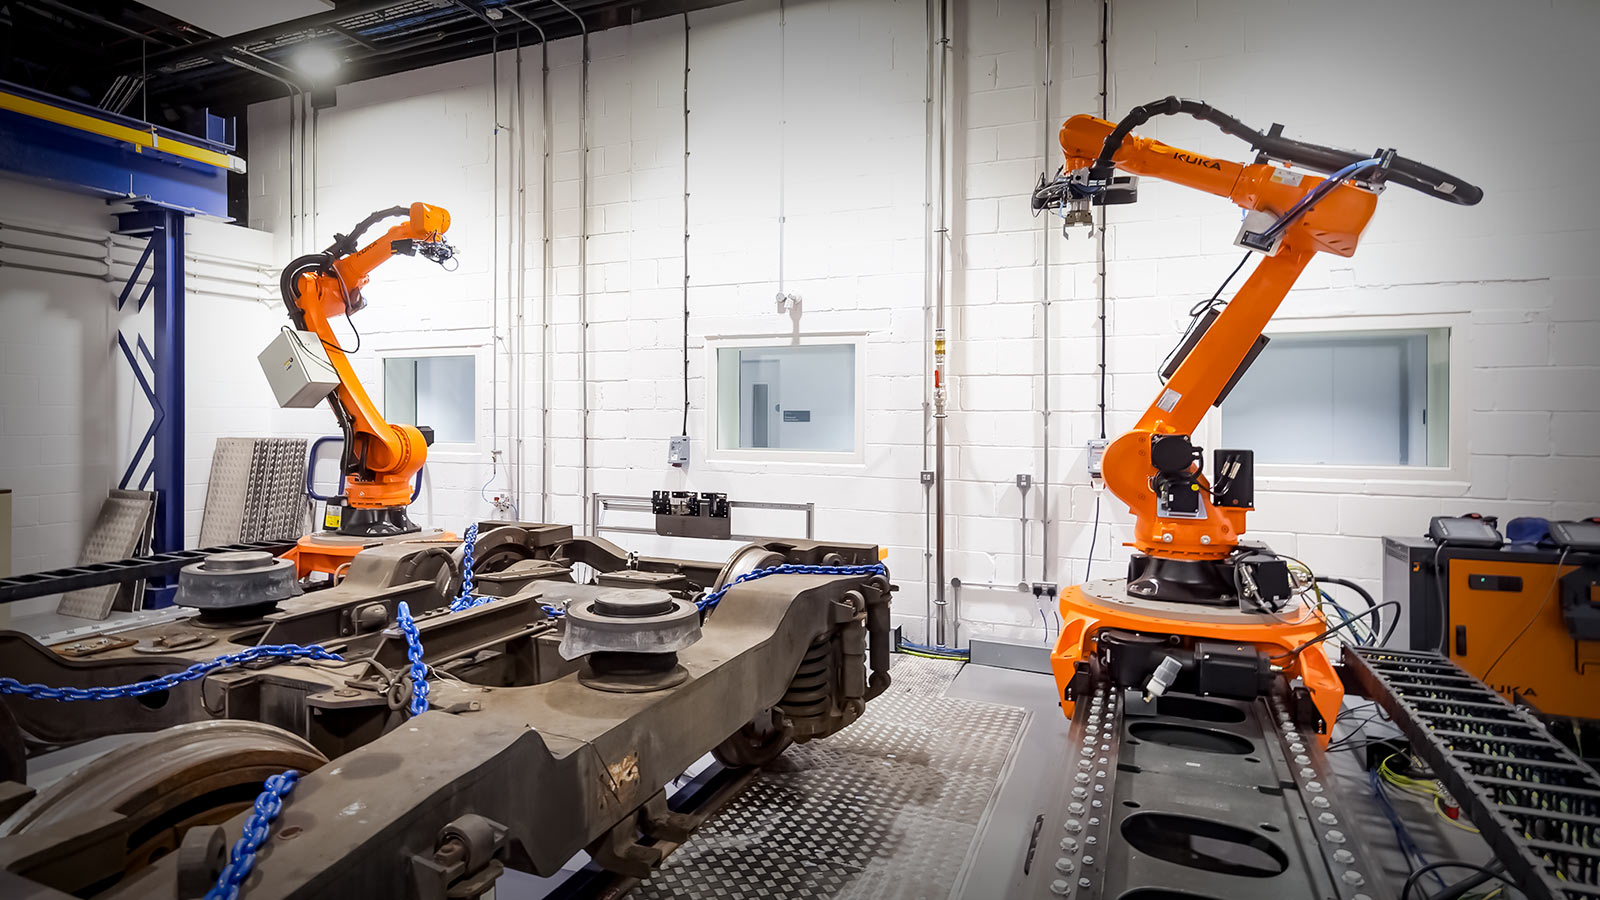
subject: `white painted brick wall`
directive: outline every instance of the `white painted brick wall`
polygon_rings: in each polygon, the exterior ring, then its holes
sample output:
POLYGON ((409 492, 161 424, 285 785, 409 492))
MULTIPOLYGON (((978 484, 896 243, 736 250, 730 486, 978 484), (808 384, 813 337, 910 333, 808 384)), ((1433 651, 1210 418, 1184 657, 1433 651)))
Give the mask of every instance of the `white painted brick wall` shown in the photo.
MULTIPOLYGON (((723 491, 744 500, 816 502, 819 536, 886 544, 908 616, 923 610, 923 280, 923 11, 919 4, 788 2, 781 34, 774 0, 751 0, 690 15, 690 428, 696 461, 685 474, 663 465, 664 440, 681 425, 682 19, 661 20, 595 35, 591 76, 589 252, 591 491, 636 494, 663 487, 723 491), (867 459, 861 467, 705 463, 704 339, 708 335, 867 331, 867 459), (776 314, 780 186, 783 192, 785 289, 804 296, 799 322, 776 314)), ((1589 210, 1600 197, 1591 169, 1600 116, 1586 93, 1596 8, 1509 6, 1464 18, 1445 0, 1404 6, 1364 0, 1339 15, 1387 22, 1352 45, 1315 3, 1113 3, 1112 113, 1170 94, 1200 97, 1258 127, 1281 120, 1293 136, 1349 147, 1389 146, 1482 183, 1488 198, 1470 210, 1393 188, 1354 259, 1317 259, 1286 302, 1279 318, 1300 328, 1338 328, 1347 316, 1405 325, 1404 314, 1447 317, 1459 331, 1452 388, 1463 400, 1452 475, 1263 477, 1254 533, 1320 569, 1376 584, 1380 534, 1421 532, 1429 515, 1470 511, 1563 516, 1600 513, 1600 258, 1589 210), (1510 115, 1540 141, 1538 165, 1513 164, 1490 133, 1510 115), (1315 79, 1273 77, 1288 68, 1325 74, 1315 79)), ((1041 547, 1040 516, 1051 517, 1050 576, 1068 584, 1084 574, 1097 498, 1084 473, 1082 442, 1098 434, 1093 241, 1028 214, 1026 198, 1040 169, 1060 164, 1044 147, 1066 115, 1098 108, 1097 2, 1056 0, 1050 96, 1043 93, 1043 3, 973 0, 955 4, 952 278, 948 576, 1009 583, 1022 575, 1017 472, 1042 477, 1043 287, 1050 284, 1051 508, 1039 486, 1028 494, 1031 552, 1041 547)), ((503 337, 508 316, 507 132, 494 133, 488 58, 341 87, 338 106, 322 113, 316 246, 371 209, 419 198, 451 209, 463 267, 446 276, 417 261, 394 262, 378 273, 358 323, 377 348, 467 346, 492 354, 496 296, 503 337)), ((525 516, 575 522, 580 516, 577 401, 577 45, 566 40, 551 47, 554 156, 552 506, 538 509, 540 360, 532 357, 518 402, 504 361, 496 368, 502 406, 520 402, 527 414, 521 434, 488 435, 490 373, 475 399, 484 428, 476 448, 434 463, 427 519, 446 526, 489 512, 474 488, 490 476, 490 450, 525 442, 519 495, 525 516)), ((1157 390, 1154 374, 1186 316, 1233 265, 1238 211, 1225 201, 1146 180, 1139 203, 1109 212, 1110 429, 1129 426, 1157 390)), ((284 103, 251 110, 252 224, 286 238, 284 103)), ((526 323, 532 340, 539 332, 541 198, 536 132, 530 139, 526 323)), ((1197 122, 1162 118, 1143 133, 1203 152, 1244 160, 1247 149, 1197 122)), ((1094 552, 1096 576, 1121 570, 1130 517, 1104 497, 1094 552)), ((974 617, 1034 634, 1032 600, 999 596, 972 607, 974 617)), ((540 123, 536 49, 523 51, 528 127, 540 123)), ((500 64, 501 121, 509 121, 511 56, 500 64)), ((658 541, 647 549, 711 552, 682 542, 658 541)))
MULTIPOLYGON (((152 416, 117 345, 119 329, 132 345, 140 334, 153 349, 153 307, 137 313, 134 303, 115 309, 122 283, 0 265, 0 486, 13 490, 13 568, 20 573, 74 564, 108 491, 117 485, 152 416)), ((190 545, 197 539, 215 438, 223 436, 303 436, 323 433, 317 411, 279 410, 254 358, 284 322, 280 302, 217 295, 217 287, 235 295, 244 287, 207 278, 250 279, 274 260, 271 235, 202 221, 190 221, 185 239, 188 265, 186 381, 185 534, 190 545)), ((7 179, 0 186, 0 218, 105 240, 114 220, 104 200, 7 179)), ((60 239, 36 235, 7 247, 10 261, 102 274, 99 263, 29 255, 18 245, 61 246, 60 239)), ((114 257, 131 264, 140 250, 118 249, 114 257)), ((30 609, 52 607, 54 597, 25 605, 30 609)), ((91 244, 76 243, 66 246, 79 253, 91 244)))

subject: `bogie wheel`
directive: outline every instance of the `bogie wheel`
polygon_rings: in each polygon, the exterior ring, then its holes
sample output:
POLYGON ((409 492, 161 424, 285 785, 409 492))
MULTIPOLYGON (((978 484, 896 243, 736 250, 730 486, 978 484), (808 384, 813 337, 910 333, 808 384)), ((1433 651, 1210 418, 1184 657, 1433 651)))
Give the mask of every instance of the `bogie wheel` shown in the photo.
POLYGON ((257 722, 225 720, 184 724, 169 728, 103 755, 49 787, 0 824, 0 836, 43 833, 59 826, 71 827, 72 820, 86 813, 110 811, 123 815, 121 871, 75 869, 60 874, 75 883, 50 885, 68 893, 92 893, 112 886, 117 878, 134 874, 162 856, 177 850, 190 827, 222 824, 251 806, 267 778, 293 768, 303 773, 319 767, 328 760, 309 743, 287 731, 257 722))

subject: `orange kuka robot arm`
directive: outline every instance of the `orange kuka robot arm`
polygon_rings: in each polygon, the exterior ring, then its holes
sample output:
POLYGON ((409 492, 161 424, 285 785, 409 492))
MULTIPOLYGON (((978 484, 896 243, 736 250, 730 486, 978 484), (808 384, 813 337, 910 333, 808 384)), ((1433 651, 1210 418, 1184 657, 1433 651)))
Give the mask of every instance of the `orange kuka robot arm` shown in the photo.
POLYGON ((411 500, 411 480, 424 465, 431 436, 415 425, 387 423, 361 384, 347 355, 353 348, 343 348, 329 325, 333 318, 350 315, 366 306, 362 292, 375 268, 396 254, 421 255, 441 265, 453 257, 454 250, 441 238, 450 225, 450 214, 442 208, 416 203, 373 213, 348 235, 338 235, 327 251, 295 259, 283 273, 282 284, 285 303, 297 327, 318 335, 340 380, 329 400, 345 436, 342 465, 348 511, 339 531, 364 536, 402 533, 417 530, 404 513, 411 500), (394 215, 407 217, 358 251, 355 242, 370 225, 394 215))
MULTIPOLYGON (((1476 203, 1482 192, 1441 172, 1388 153, 1365 159, 1360 155, 1254 132, 1201 103, 1170 98, 1138 109, 1119 124, 1082 114, 1069 119, 1059 131, 1067 172, 1078 173, 1079 185, 1109 184, 1112 168, 1179 184, 1227 198, 1273 225, 1243 236, 1242 243, 1269 254, 1191 348, 1135 426, 1108 445, 1102 463, 1106 485, 1135 515, 1134 546, 1147 555, 1172 559, 1220 560, 1232 553, 1245 529, 1245 508, 1220 508, 1214 503, 1198 450, 1188 441, 1210 407, 1217 405, 1248 364, 1268 322, 1315 252, 1350 257, 1377 204, 1377 187, 1386 179, 1464 204, 1476 203), (1183 112, 1212 122, 1263 150, 1263 155, 1333 173, 1329 179, 1261 163, 1247 164, 1215 159, 1131 135, 1131 128, 1155 115, 1183 112), (1353 170, 1365 170, 1364 187, 1349 180, 1353 170)), ((1075 202, 1086 206, 1093 194, 1081 191, 1075 202)))

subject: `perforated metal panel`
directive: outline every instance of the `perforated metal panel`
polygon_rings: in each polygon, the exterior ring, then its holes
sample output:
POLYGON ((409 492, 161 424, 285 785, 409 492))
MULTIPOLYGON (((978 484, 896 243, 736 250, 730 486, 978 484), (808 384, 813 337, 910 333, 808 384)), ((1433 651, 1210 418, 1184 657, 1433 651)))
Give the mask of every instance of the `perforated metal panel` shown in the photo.
POLYGON ((213 454, 198 542, 201 546, 217 546, 237 542, 241 529, 247 491, 249 487, 255 440, 247 438, 218 438, 213 454))
POLYGON ((306 500, 304 489, 307 443, 304 439, 273 438, 222 438, 217 441, 206 499, 199 543, 205 547, 247 541, 290 539, 302 535, 306 500))
MULTIPOLYGON (((155 493, 142 491, 113 490, 103 504, 79 557, 79 565, 123 559, 148 550, 155 499, 155 493)), ((56 610, 63 615, 99 620, 105 619, 116 604, 119 593, 125 591, 131 594, 139 589, 133 585, 106 585, 63 593, 56 610)), ((137 604, 131 596, 127 606, 136 608, 137 604)))
POLYGON ((891 691, 869 703, 864 717, 835 736, 791 748, 706 824, 631 896, 653 899, 795 897, 942 899, 950 894, 1024 722, 1023 709, 944 697, 960 664, 897 656, 891 691))

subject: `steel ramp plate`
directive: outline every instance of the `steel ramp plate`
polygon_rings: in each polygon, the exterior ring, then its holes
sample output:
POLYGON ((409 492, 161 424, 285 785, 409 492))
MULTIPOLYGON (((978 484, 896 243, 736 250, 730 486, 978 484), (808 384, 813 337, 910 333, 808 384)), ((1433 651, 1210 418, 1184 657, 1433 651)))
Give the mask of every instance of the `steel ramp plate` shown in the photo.
POLYGON ((247 492, 249 487, 255 439, 224 437, 216 440, 207 487, 198 542, 199 546, 207 547, 237 542, 241 532, 247 492))
POLYGON ((950 896, 1028 714, 1019 708, 944 697, 961 664, 896 655, 890 691, 868 703, 864 717, 832 737, 792 747, 704 825, 654 875, 629 896, 654 900, 829 897, 875 900, 941 900, 950 896))
MULTIPOLYGON (((155 496, 152 492, 113 489, 103 505, 79 556, 79 565, 117 560, 135 555, 147 544, 152 525, 155 496)), ((56 610, 58 614, 96 620, 104 620, 112 610, 120 591, 134 589, 127 585, 106 585, 98 587, 84 588, 63 594, 56 610)))

